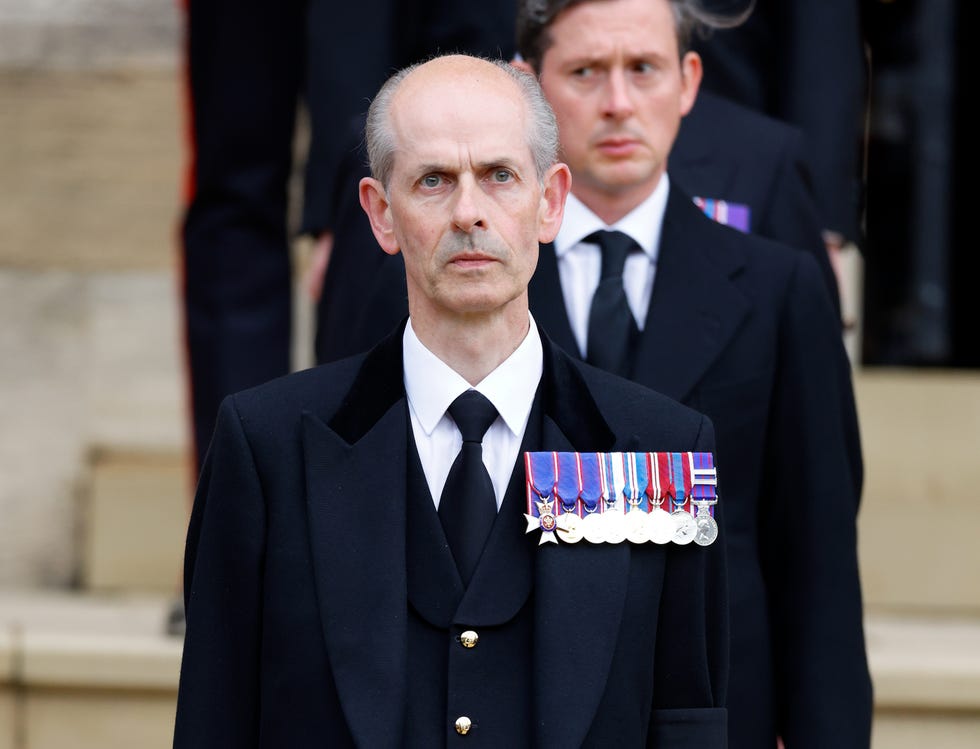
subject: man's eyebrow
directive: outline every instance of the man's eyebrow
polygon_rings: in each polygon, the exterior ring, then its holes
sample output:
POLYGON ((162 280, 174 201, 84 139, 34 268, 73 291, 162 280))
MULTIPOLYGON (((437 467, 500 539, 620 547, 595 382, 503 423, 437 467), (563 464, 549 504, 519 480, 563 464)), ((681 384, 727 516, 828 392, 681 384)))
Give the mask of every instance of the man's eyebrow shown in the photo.
POLYGON ((490 169, 500 167, 505 167, 513 169, 517 169, 517 163, 512 157, 498 157, 500 158, 491 159, 479 162, 476 165, 477 168, 484 171, 490 169))
MULTIPOLYGON (((499 167, 505 167, 517 170, 518 166, 518 162, 512 157, 501 156, 496 158, 485 159, 475 163, 474 168, 478 171, 484 171, 499 167)), ((421 164, 413 171, 420 175, 424 175, 433 173, 440 174, 451 174, 459 171, 459 166, 455 165, 451 166, 445 163, 430 162, 421 164)))

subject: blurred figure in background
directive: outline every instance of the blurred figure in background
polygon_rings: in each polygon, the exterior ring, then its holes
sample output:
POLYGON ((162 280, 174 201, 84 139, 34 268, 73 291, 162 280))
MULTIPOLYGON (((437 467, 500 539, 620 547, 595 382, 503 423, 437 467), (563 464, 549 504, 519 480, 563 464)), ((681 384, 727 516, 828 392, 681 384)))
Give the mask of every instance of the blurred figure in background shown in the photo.
MULTIPOLYGON (((316 237, 314 278, 320 278, 329 259, 336 200, 336 172, 345 153, 358 146, 357 117, 390 71, 440 51, 458 50, 498 56, 511 54, 514 0, 473 3, 462 0, 361 0, 356 3, 337 3, 326 0, 284 0, 278 4, 253 0, 183 0, 187 13, 187 69, 191 157, 186 210, 182 227, 187 361, 193 425, 194 476, 203 464, 221 397, 286 373, 291 369, 292 297, 291 242, 298 229, 289 224, 289 186, 300 105, 309 111, 310 137, 300 232, 316 237)), ((183 620, 177 612, 174 628, 183 620)))
POLYGON ((682 119, 693 106, 701 76, 701 59, 687 47, 698 24, 717 24, 695 0, 525 0, 519 12, 518 52, 535 72, 558 117, 563 156, 574 177, 562 226, 553 244, 544 246, 530 289, 531 311, 558 344, 595 364, 618 372, 706 413, 715 425, 731 531, 728 548, 732 632, 728 745, 734 749, 773 748, 780 737, 788 749, 836 747, 866 749, 870 742, 872 691, 865 648, 856 525, 863 471, 857 416, 838 316, 815 261, 804 252, 708 221, 671 177, 672 146, 682 119), (609 344, 618 338, 626 343, 614 351, 609 344))
POLYGON ((510 54, 514 0, 475 4, 457 1, 365 0, 351 5, 319 0, 289 0, 275 5, 252 0, 187 0, 188 69, 192 158, 187 211, 183 226, 187 338, 197 466, 203 461, 221 396, 290 371, 291 293, 290 242, 293 236, 288 221, 288 188, 299 105, 304 102, 309 111, 310 137, 300 232, 317 237, 320 260, 325 260, 331 239, 337 168, 345 153, 358 145, 357 116, 365 110, 369 97, 392 70, 440 51, 461 50, 497 56, 510 54))
POLYGON ((859 0, 703 0, 706 7, 718 11, 742 11, 751 6, 749 18, 736 28, 718 30, 694 40, 693 48, 704 59, 704 88, 801 128, 807 139, 806 149, 827 248, 833 258, 847 242, 862 246, 863 158, 867 93, 867 73, 859 0))

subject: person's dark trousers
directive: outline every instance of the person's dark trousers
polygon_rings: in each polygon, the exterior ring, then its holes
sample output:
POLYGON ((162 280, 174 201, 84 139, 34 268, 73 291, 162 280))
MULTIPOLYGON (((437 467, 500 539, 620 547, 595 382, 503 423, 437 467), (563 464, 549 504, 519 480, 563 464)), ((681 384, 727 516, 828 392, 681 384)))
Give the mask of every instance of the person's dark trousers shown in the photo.
POLYGON ((184 312, 196 465, 199 469, 212 434, 218 406, 223 396, 288 372, 291 331, 291 274, 287 220, 287 185, 291 169, 293 133, 304 64, 305 0, 268 3, 257 0, 187 0, 187 68, 189 88, 191 155, 190 192, 183 227, 184 312))

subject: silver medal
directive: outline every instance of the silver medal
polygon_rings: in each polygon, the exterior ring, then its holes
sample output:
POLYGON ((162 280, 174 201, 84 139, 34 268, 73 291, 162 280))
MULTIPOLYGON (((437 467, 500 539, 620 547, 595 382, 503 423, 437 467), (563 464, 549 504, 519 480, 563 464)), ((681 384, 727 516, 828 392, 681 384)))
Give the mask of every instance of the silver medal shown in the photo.
POLYGON ((632 543, 640 544, 645 543, 649 540, 648 529, 646 521, 647 514, 637 506, 631 508, 626 516, 626 537, 632 543))
POLYGON ((650 541, 659 544, 666 544, 673 540, 676 528, 676 523, 674 519, 671 515, 659 507, 655 507, 647 516, 647 533, 650 541))
POLYGON ((719 530, 717 523, 713 517, 706 511, 699 510, 697 516, 695 517, 696 531, 694 538, 694 542, 701 546, 706 546, 710 545, 717 539, 719 530))
POLYGON ((573 513, 564 513, 557 518, 557 534, 560 540, 567 543, 578 543, 583 537, 582 519, 573 513))
POLYGON ((602 520, 604 528, 604 538, 606 543, 621 543, 625 541, 627 536, 627 528, 625 518, 619 507, 608 510, 602 514, 602 520))
POLYGON ((690 513, 683 510, 675 510, 671 515, 676 525, 674 535, 672 539, 674 543, 681 545, 685 545, 692 542, 697 532, 697 524, 694 518, 690 513))
POLYGON ((602 519, 602 515, 598 512, 586 513, 582 521, 582 530, 584 539, 590 543, 597 544, 603 543, 605 539, 604 525, 602 519))

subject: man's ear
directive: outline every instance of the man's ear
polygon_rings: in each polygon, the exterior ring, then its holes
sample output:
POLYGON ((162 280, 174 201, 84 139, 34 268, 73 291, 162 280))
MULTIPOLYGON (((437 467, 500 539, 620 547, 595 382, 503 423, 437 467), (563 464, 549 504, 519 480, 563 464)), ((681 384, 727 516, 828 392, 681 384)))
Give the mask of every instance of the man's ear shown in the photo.
POLYGON ((390 255, 396 255, 399 251, 397 240, 395 236, 390 204, 383 186, 378 180, 370 177, 360 179, 359 188, 359 197, 361 205, 368 217, 375 237, 384 252, 390 255))
POLYGON ((515 57, 510 62, 511 65, 518 69, 537 77, 536 72, 528 62, 519 57, 515 57))
POLYGON ((681 60, 681 73, 682 81, 681 104, 680 112, 682 117, 687 115, 694 105, 699 89, 703 74, 702 60, 696 52, 688 51, 681 60))
POLYGON ((543 179, 542 208, 541 220, 538 239, 540 243, 547 243, 553 241, 557 235, 562 221, 566 199, 570 190, 572 178, 569 168, 563 163, 557 163, 550 168, 543 179))

